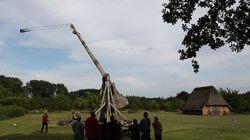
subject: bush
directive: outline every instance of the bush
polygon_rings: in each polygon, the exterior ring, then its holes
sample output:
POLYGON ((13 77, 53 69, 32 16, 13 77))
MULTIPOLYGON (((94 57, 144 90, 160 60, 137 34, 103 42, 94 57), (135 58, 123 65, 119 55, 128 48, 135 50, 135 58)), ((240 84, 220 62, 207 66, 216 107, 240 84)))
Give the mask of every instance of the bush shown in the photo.
POLYGON ((79 109, 83 109, 87 110, 88 108, 88 101, 86 99, 80 98, 76 98, 76 100, 74 102, 74 108, 79 109))
POLYGON ((9 106, 4 106, 0 107, 0 120, 4 120, 15 117, 23 116, 25 113, 25 109, 23 107, 12 105, 7 105, 9 106))
POLYGON ((69 111, 71 108, 71 102, 69 98, 67 96, 63 95, 58 95, 54 98, 53 102, 53 106, 50 107, 49 110, 53 110, 64 111, 69 111))
POLYGON ((184 101, 179 99, 173 98, 169 100, 165 103, 165 111, 168 111, 173 112, 181 110, 182 106, 183 108, 184 102, 184 101))
POLYGON ((32 98, 28 100, 28 104, 27 108, 30 110, 45 109, 49 109, 53 104, 53 103, 52 99, 48 98, 32 98))
POLYGON ((25 98, 19 97, 6 97, 8 98, 0 99, 0 104, 5 105, 3 106, 8 105, 12 105, 21 106, 25 108, 27 107, 27 100, 25 98))

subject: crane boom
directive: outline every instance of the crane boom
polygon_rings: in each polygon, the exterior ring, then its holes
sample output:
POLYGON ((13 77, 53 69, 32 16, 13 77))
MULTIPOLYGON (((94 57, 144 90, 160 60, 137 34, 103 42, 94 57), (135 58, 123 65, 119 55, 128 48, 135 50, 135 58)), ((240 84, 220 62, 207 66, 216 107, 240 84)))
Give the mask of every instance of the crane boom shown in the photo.
POLYGON ((70 27, 71 27, 73 31, 73 35, 74 33, 78 38, 84 47, 91 58, 93 62, 96 66, 99 71, 102 75, 104 77, 109 73, 106 73, 106 72, 102 66, 96 58, 95 56, 91 51, 86 43, 82 38, 80 33, 78 32, 73 24, 72 23, 70 27))

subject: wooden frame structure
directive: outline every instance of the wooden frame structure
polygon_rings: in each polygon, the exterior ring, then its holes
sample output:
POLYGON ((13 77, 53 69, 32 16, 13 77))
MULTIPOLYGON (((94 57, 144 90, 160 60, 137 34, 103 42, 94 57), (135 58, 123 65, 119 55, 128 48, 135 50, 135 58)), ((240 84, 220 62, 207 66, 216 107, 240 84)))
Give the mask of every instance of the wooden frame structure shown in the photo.
POLYGON ((102 95, 102 100, 99 109, 95 112, 99 121, 103 121, 104 117, 108 120, 106 121, 110 121, 110 117, 113 115, 118 119, 126 121, 127 119, 118 109, 115 103, 114 98, 115 95, 118 95, 117 88, 116 90, 115 85, 110 79, 110 77, 108 73, 106 73, 104 69, 91 51, 85 42, 82 38, 79 32, 78 32, 73 24, 72 23, 70 27, 72 28, 73 32, 78 38, 84 47, 94 63, 101 74, 102 74, 103 78, 102 82, 103 80, 102 86, 100 90, 100 95, 102 95))
POLYGON ((123 101, 115 100, 115 97, 119 97, 120 96, 116 88, 114 83, 110 80, 110 77, 108 73, 107 73, 99 62, 89 48, 86 43, 81 36, 82 35, 78 32, 73 24, 60 24, 58 25, 54 25, 44 26, 33 28, 28 28, 20 29, 21 34, 22 33, 34 31, 45 30, 50 29, 61 28, 70 27, 73 31, 72 33, 76 35, 87 52, 95 65, 101 74, 103 78, 102 77, 103 81, 102 86, 100 90, 100 94, 102 97, 101 103, 99 108, 95 112, 99 121, 102 121, 104 117, 105 119, 106 117, 107 121, 110 121, 110 117, 113 115, 114 116, 118 119, 125 121, 127 121, 127 118, 117 109, 120 108, 121 108, 128 104, 127 98, 123 97, 123 100, 125 100, 125 101, 122 106, 121 103, 123 101))

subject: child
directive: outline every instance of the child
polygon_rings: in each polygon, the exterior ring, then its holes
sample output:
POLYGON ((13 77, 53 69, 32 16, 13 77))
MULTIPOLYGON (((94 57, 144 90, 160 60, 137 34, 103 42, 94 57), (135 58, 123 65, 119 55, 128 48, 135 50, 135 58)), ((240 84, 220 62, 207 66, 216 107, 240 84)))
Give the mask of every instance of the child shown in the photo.
POLYGON ((238 124, 236 117, 233 117, 232 122, 233 131, 236 132, 237 130, 237 122, 238 124))
POLYGON ((159 121, 158 117, 154 117, 154 121, 153 126, 155 134, 155 140, 162 140, 162 126, 160 122, 159 121))
POLYGON ((140 128, 138 124, 136 119, 133 120, 133 125, 130 126, 131 136, 131 140, 140 140, 140 128))

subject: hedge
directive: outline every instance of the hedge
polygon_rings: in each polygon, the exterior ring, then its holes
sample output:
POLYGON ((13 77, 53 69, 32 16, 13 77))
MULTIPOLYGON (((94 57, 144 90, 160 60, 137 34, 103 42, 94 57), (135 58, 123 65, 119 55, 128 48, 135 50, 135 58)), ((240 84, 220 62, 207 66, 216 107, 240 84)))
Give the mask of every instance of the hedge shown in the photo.
POLYGON ((1 106, 0 109, 0 120, 5 120, 16 117, 22 116, 24 115, 26 111, 23 107, 13 105, 9 105, 7 106, 1 106))

